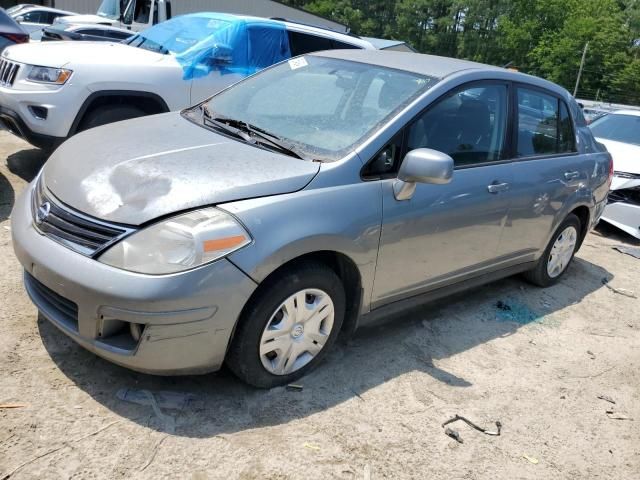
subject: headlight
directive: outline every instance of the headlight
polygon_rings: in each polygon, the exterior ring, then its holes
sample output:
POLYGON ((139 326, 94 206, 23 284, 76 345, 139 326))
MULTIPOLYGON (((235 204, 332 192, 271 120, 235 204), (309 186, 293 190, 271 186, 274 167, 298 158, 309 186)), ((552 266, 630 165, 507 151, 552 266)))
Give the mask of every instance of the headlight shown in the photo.
POLYGON ((148 274, 165 274, 183 271, 208 263, 225 256, 251 242, 251 237, 241 225, 230 215, 215 208, 207 208, 174 217, 157 223, 135 233, 116 244, 99 257, 100 262, 125 270, 148 274))
POLYGON ((32 66, 27 77, 30 81, 42 83, 48 83, 62 85, 67 81, 73 72, 67 69, 36 66, 32 66))

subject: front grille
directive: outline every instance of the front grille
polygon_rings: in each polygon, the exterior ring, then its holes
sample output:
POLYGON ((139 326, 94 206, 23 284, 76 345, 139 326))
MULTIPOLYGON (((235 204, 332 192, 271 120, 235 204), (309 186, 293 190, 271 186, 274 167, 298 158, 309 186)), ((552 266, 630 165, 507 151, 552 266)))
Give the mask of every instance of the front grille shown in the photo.
POLYGON ((39 310, 43 311, 50 316, 55 316, 50 319, 58 322, 76 331, 78 330, 78 306, 73 302, 63 297, 47 287, 25 271, 25 284, 35 303, 39 310))
POLYGON ((43 234, 71 249, 86 256, 94 256, 124 236, 130 233, 132 229, 101 222, 74 211, 64 206, 45 190, 41 176, 34 190, 32 206, 35 227, 43 234))
POLYGON ((12 86, 17 76, 20 66, 19 64, 10 61, 6 59, 2 58, 0 61, 0 86, 12 86))

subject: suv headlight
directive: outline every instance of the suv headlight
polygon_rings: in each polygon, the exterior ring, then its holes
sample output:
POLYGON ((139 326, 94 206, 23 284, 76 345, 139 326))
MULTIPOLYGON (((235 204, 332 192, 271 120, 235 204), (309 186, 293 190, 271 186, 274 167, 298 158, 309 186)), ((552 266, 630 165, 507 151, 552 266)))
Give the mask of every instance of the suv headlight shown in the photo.
POLYGON ((208 208, 191 212, 167 219, 143 229, 120 241, 99 257, 99 261, 114 267, 134 272, 149 274, 169 274, 194 268, 216 260, 250 243, 251 237, 235 218, 229 214, 215 208, 208 208))
POLYGON ((68 80, 73 72, 67 69, 37 66, 32 66, 28 74, 27 79, 34 82, 43 83, 62 85, 68 80))

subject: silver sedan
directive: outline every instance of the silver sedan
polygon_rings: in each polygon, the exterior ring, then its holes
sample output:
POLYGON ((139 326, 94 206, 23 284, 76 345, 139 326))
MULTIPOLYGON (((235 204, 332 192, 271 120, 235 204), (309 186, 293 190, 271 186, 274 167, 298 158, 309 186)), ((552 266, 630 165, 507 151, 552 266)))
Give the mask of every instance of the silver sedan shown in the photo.
POLYGON ((25 288, 43 315, 82 346, 111 361, 139 371, 165 375, 215 371, 225 362, 243 380, 261 388, 292 382, 320 362, 340 333, 349 334, 365 323, 446 294, 520 272, 540 287, 550 285, 563 276, 585 235, 602 214, 612 174, 611 156, 596 143, 572 97, 563 88, 538 78, 470 62, 410 53, 344 50, 297 57, 267 69, 185 111, 142 118, 88 130, 61 145, 17 203, 11 220, 15 251, 25 270, 25 288))

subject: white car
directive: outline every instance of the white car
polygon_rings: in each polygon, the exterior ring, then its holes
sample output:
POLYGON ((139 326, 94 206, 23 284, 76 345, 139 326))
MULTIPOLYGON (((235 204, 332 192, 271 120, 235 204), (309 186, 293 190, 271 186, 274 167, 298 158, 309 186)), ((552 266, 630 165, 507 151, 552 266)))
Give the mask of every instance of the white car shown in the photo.
POLYGON ((65 24, 80 24, 107 25, 122 28, 126 28, 135 32, 140 31, 167 20, 171 19, 171 0, 102 0, 96 14, 75 15, 70 17, 62 17, 58 19, 56 23, 65 24))
POLYGON ((21 4, 7 9, 7 13, 17 22, 21 24, 28 32, 36 32, 52 24, 58 19, 62 17, 77 15, 73 12, 37 5, 27 4, 21 4))
POLYGON ((605 145, 612 156, 615 170, 610 190, 608 203, 601 218, 603 220, 640 239, 640 110, 620 110, 609 114, 593 122, 590 126, 596 140, 605 145))
POLYGON ((51 149, 79 131, 120 120, 181 109, 199 102, 232 84, 261 69, 292 57, 313 51, 335 49, 375 49, 370 43, 355 37, 320 28, 262 18, 213 13, 198 13, 176 17, 137 34, 123 43, 105 42, 44 42, 7 48, 0 59, 0 121, 8 130, 40 148, 51 149))

